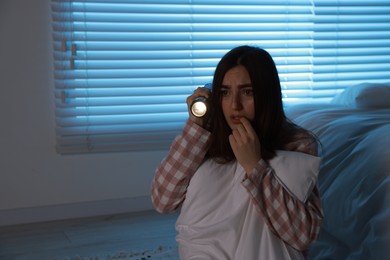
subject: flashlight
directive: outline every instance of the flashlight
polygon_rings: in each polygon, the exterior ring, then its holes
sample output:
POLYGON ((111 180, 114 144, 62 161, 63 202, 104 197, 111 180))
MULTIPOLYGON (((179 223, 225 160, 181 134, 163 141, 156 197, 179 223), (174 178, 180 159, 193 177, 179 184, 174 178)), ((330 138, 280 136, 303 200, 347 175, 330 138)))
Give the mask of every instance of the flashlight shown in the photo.
MULTIPOLYGON (((199 117, 203 117, 207 112, 207 99, 204 97, 200 96, 200 97, 195 98, 191 104, 190 109, 191 112, 194 116, 199 117)), ((210 82, 203 86, 207 88, 211 91, 212 85, 210 82)))

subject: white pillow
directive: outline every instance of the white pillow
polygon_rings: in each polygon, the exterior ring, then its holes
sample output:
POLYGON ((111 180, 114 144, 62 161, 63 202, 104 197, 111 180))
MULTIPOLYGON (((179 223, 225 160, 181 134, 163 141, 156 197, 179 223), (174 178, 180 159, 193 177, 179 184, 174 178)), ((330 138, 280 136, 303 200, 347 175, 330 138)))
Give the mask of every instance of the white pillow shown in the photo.
POLYGON ((343 91, 334 97, 331 103, 341 105, 360 108, 379 108, 390 107, 390 83, 362 83, 347 88, 343 91))
POLYGON ((305 202, 316 184, 320 166, 321 158, 315 156, 303 153, 291 151, 286 151, 278 150, 275 157, 269 161, 270 166, 274 169, 275 177, 280 180, 281 183, 290 193, 303 202, 305 202))

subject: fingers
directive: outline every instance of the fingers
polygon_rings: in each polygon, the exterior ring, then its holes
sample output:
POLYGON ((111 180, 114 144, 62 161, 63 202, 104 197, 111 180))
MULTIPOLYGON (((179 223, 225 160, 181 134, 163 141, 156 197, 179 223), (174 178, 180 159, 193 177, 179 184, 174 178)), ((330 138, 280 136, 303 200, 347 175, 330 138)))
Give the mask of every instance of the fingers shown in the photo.
POLYGON ((256 133, 252 126, 250 122, 247 118, 243 117, 241 117, 240 120, 245 131, 252 137, 253 137, 257 134, 256 133))
POLYGON ((193 95, 196 97, 202 96, 208 98, 210 94, 210 90, 208 88, 204 87, 199 87, 193 92, 192 96, 193 95))
POLYGON ((237 146, 237 142, 236 139, 232 133, 230 136, 229 134, 229 141, 231 146, 234 152, 234 150, 235 150, 237 146))
POLYGON ((235 129, 232 130, 232 134, 229 137, 229 141, 234 154, 237 160, 243 167, 247 173, 251 172, 253 168, 261 158, 261 150, 260 143, 254 130, 250 122, 245 118, 241 119, 242 124, 238 125, 235 129))
POLYGON ((238 125, 237 128, 233 129, 232 132, 231 136, 234 140, 236 144, 241 145, 247 141, 247 134, 245 129, 242 125, 238 125))
POLYGON ((238 144, 241 145, 246 143, 250 141, 255 139, 257 135, 251 124, 249 120, 244 117, 243 117, 240 119, 242 124, 238 125, 235 129, 232 130, 232 134, 238 144))
POLYGON ((240 146, 237 142, 237 140, 232 133, 230 136, 229 134, 229 142, 233 152, 237 159, 237 154, 236 154, 240 146))
POLYGON ((203 96, 204 97, 209 98, 210 92, 210 90, 208 88, 204 87, 198 87, 194 92, 198 94, 199 96, 203 96))
POLYGON ((194 99, 201 96, 207 98, 209 98, 210 94, 211 93, 209 89, 204 87, 198 87, 189 97, 188 95, 186 102, 189 107, 190 105, 194 99))

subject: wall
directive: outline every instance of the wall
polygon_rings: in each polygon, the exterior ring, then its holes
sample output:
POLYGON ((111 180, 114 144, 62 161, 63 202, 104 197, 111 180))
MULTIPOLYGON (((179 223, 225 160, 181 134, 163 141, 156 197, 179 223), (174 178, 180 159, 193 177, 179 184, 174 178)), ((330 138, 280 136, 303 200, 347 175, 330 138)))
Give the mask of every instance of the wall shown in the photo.
POLYGON ((0 0, 0 116, 1 120, 0 131, 0 225, 4 225, 75 217, 150 209, 149 190, 151 180, 155 168, 167 152, 163 151, 61 156, 55 152, 55 127, 53 85, 50 0, 0 0))

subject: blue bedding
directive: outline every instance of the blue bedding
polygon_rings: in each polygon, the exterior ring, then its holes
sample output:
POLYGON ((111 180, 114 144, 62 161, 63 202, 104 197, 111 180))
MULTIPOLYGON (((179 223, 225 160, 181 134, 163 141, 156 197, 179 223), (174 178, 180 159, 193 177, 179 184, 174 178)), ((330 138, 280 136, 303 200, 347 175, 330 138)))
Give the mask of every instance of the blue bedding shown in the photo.
POLYGON ((322 205, 324 210, 324 220, 318 240, 311 246, 309 259, 390 259, 390 109, 360 109, 326 105, 299 105, 287 109, 287 114, 293 121, 315 133, 321 142, 321 155, 322 159, 321 168, 317 183, 321 196, 322 205))

